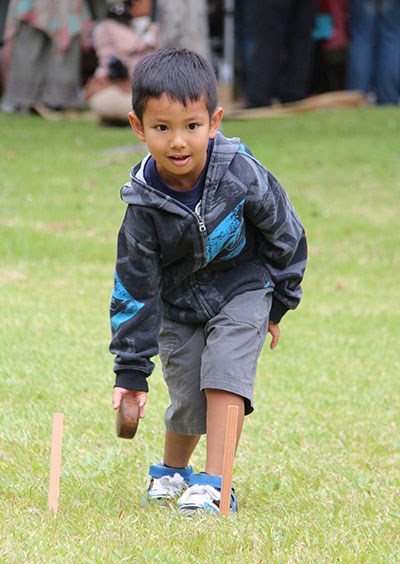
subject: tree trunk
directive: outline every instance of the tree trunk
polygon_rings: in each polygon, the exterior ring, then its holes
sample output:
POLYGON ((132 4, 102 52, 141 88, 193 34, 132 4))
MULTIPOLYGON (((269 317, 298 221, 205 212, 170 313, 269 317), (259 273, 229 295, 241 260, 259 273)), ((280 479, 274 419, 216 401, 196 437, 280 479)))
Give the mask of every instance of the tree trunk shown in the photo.
POLYGON ((157 0, 157 19, 160 25, 160 46, 174 48, 187 48, 198 52, 210 60, 209 34, 207 4, 206 0, 157 0))

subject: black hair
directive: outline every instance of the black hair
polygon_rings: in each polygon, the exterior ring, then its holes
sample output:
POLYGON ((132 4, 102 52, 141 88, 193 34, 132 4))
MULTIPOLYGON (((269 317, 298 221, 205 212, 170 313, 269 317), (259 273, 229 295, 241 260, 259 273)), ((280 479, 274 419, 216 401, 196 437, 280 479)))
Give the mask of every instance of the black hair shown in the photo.
POLYGON ((188 101, 195 102, 204 96, 208 112, 211 118, 217 106, 218 101, 216 76, 212 65, 202 56, 196 52, 186 49, 162 48, 142 57, 132 73, 132 109, 141 122, 149 98, 158 98, 165 94, 173 101, 178 101, 186 107, 188 101))
POLYGON ((129 25, 132 19, 131 12, 131 7, 135 0, 123 0, 113 4, 107 11, 106 18, 115 20, 123 24, 129 25))

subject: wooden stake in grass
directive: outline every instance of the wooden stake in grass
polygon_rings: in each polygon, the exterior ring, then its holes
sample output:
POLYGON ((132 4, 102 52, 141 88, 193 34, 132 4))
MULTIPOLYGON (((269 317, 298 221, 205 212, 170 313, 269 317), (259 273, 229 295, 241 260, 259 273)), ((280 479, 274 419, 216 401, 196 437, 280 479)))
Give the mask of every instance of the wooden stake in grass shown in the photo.
POLYGON ((230 503, 233 473, 233 467, 236 448, 237 425, 239 406, 229 405, 228 410, 225 441, 223 467, 222 482, 220 506, 220 510, 223 515, 229 516, 230 510, 230 503))
POLYGON ((48 498, 48 509, 52 510, 56 515, 58 508, 58 503, 60 482, 61 460, 62 445, 63 423, 63 419, 64 417, 62 413, 53 413, 52 438, 51 447, 50 470, 49 495, 48 498))

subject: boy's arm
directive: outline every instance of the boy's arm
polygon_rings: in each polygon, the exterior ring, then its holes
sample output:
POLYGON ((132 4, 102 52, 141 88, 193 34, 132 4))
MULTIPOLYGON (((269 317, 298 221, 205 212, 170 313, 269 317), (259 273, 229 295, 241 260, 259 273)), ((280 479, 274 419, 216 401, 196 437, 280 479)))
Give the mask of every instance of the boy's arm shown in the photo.
POLYGON ((110 311, 112 334, 110 352, 116 355, 114 369, 116 376, 115 387, 141 392, 148 392, 147 378, 153 370, 154 364, 150 359, 158 353, 158 336, 161 324, 162 313, 161 290, 161 273, 159 252, 149 244, 145 246, 131 235, 123 225, 120 231, 118 239, 118 253, 110 311))
POLYGON ((246 204, 246 216, 256 227, 261 236, 257 241, 257 251, 271 275, 274 286, 273 302, 270 314, 271 321, 278 323, 285 313, 290 309, 295 309, 301 300, 302 294, 301 284, 304 274, 307 258, 307 244, 304 228, 287 195, 275 177, 267 171, 262 171, 257 181, 250 187, 246 204))

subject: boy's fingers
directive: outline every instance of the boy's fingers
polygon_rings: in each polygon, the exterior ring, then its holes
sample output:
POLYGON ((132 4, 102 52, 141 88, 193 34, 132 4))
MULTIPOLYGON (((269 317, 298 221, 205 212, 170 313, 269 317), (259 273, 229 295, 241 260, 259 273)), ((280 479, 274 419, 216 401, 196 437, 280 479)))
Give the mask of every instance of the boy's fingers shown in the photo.
POLYGON ((272 336, 272 340, 270 344, 270 348, 273 350, 278 344, 280 336, 280 330, 279 325, 272 322, 270 322, 269 325, 268 330, 269 332, 272 336))
POLYGON ((119 409, 121 402, 122 397, 123 395, 123 391, 119 388, 118 387, 113 389, 112 399, 113 409, 115 410, 119 409))
POLYGON ((121 397, 120 397, 113 393, 112 401, 113 407, 114 411, 115 410, 119 409, 121 400, 121 397))
POLYGON ((113 389, 112 402, 114 411, 120 408, 122 397, 127 394, 134 394, 137 403, 139 407, 139 417, 140 419, 144 418, 144 407, 147 401, 147 392, 133 392, 129 390, 122 388, 117 387, 113 389))
POLYGON ((273 336, 270 346, 270 347, 272 350, 276 347, 278 343, 278 339, 274 336, 273 336))
POLYGON ((145 392, 141 393, 138 393, 137 396, 137 402, 139 406, 139 417, 140 419, 144 418, 144 406, 146 405, 147 401, 147 393, 145 392))

